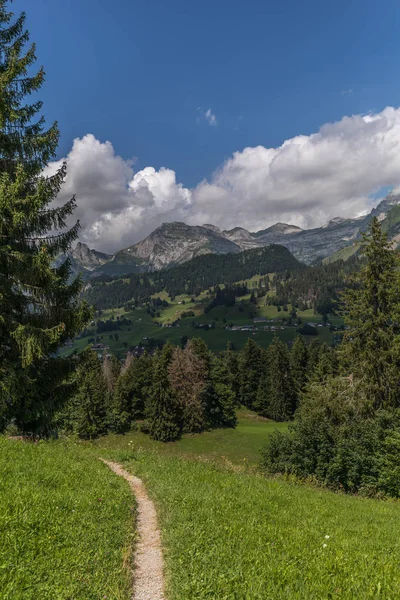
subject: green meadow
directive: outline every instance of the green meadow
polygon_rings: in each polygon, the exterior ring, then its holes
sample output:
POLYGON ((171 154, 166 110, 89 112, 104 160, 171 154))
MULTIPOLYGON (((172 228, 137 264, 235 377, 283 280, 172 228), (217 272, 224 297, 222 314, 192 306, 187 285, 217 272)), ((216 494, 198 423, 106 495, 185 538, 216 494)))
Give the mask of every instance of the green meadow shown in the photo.
POLYGON ((126 483, 118 478, 91 453, 73 443, 43 442, 37 444, 0 437, 0 596, 2 600, 96 600, 103 599, 124 600, 129 597, 130 578, 128 569, 134 537, 133 522, 135 502, 126 483))
MULTIPOLYGON (((153 319, 143 306, 131 311, 120 309, 110 309, 102 311, 101 317, 95 318, 105 320, 120 317, 124 317, 131 320, 132 324, 123 326, 117 332, 103 332, 100 342, 108 346, 111 352, 121 358, 129 347, 144 343, 149 338, 153 338, 176 345, 180 344, 182 338, 202 337, 212 351, 219 352, 225 349, 228 342, 232 343, 237 349, 241 349, 250 337, 263 347, 268 347, 275 334, 286 342, 295 339, 297 326, 284 326, 276 331, 264 330, 265 326, 282 326, 280 319, 290 317, 290 305, 287 311, 278 311, 277 307, 265 304, 265 298, 258 299, 256 306, 249 302, 249 295, 237 299, 236 303, 233 307, 217 306, 207 313, 203 311, 209 301, 203 292, 193 303, 188 295, 177 296, 172 302, 165 292, 156 295, 168 301, 169 306, 160 310, 160 316, 153 319), (256 323, 257 332, 227 330, 226 327, 232 325, 238 326, 253 325, 253 318, 263 318, 275 321, 271 323, 256 323), (195 317, 181 317, 182 313, 194 311, 195 317), (179 327, 165 327, 180 318, 179 327), (211 329, 194 328, 194 324, 209 325, 211 329), (114 333, 118 333, 118 340, 114 340, 114 333)), ((61 355, 68 355, 75 350, 82 351, 88 344, 88 340, 96 337, 96 326, 91 326, 87 336, 74 340, 72 347, 62 348, 61 355)), ((308 322, 321 323, 321 315, 316 314, 312 308, 304 311, 298 311, 298 315, 304 323, 308 322)), ((317 327, 318 339, 331 345, 335 337, 328 327, 317 327)), ((330 324, 341 325, 343 321, 338 316, 330 315, 330 324)), ((305 336, 308 342, 317 336, 305 336)))
POLYGON ((134 540, 132 528, 134 502, 126 482, 117 477, 98 460, 99 456, 117 460, 133 473, 143 479, 158 511, 165 559, 166 600, 262 600, 379 598, 393 600, 400 598, 400 503, 391 501, 374 500, 336 493, 278 478, 268 479, 257 470, 260 450, 271 430, 287 428, 286 424, 276 424, 244 410, 239 413, 239 427, 186 436, 174 443, 163 444, 152 441, 142 433, 131 432, 123 436, 107 436, 93 442, 58 441, 35 444, 1 438, 1 469, 0 520, 2 535, 0 546, 0 597, 6 599, 106 599, 126 600, 130 597, 128 567, 134 540))
MULTIPOLYGON (((379 598, 394 600, 400 597, 400 541, 398 535, 400 524, 400 503, 374 500, 340 494, 280 479, 268 479, 255 470, 261 448, 268 434, 278 426, 273 422, 256 418, 247 411, 240 414, 238 428, 185 437, 178 442, 164 445, 152 441, 137 433, 103 438, 92 445, 92 449, 120 461, 133 473, 143 478, 158 509, 166 562, 167 600, 262 600, 379 598)), ((279 424, 282 431, 287 425, 279 424)))

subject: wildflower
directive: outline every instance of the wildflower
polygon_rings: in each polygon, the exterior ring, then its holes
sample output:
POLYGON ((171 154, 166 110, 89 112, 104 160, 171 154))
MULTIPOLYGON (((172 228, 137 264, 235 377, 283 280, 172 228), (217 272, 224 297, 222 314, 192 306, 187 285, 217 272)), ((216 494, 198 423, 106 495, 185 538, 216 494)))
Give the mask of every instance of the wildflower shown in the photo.
POLYGON ((323 548, 326 548, 327 546, 327 545, 325 542, 323 545, 323 548))
POLYGON ((325 535, 325 539, 329 539, 331 537, 329 535, 325 535))

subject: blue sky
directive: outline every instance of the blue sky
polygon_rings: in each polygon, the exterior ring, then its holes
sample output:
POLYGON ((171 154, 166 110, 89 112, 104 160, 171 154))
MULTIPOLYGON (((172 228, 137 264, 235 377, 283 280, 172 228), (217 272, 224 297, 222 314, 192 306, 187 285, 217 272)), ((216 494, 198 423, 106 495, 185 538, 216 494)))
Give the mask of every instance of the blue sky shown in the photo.
MULTIPOLYGON (((14 0, 13 11, 26 10, 31 39, 37 43, 38 62, 46 67, 47 81, 41 93, 48 120, 58 119, 61 130, 59 157, 68 156, 74 139, 91 133, 100 142, 111 141, 115 154, 126 160, 136 157, 135 172, 151 165, 157 173, 161 167, 168 167, 185 189, 193 190, 205 178, 212 179, 214 170, 222 167, 235 152, 260 145, 266 148, 275 148, 297 135, 310 135, 326 123, 339 121, 344 116, 379 113, 387 106, 400 105, 400 37, 398 31, 400 4, 394 0, 374 1, 338 0, 334 2, 286 0, 204 0, 197 2, 190 0, 81 0, 14 0)), ((287 198, 270 193, 274 208, 266 200, 263 213, 258 216, 261 228, 274 218, 290 219, 305 225, 315 224, 307 212, 307 203, 296 212, 292 205, 279 213, 276 203, 287 198)), ((361 210, 360 198, 379 193, 380 188, 398 183, 392 171, 387 177, 356 190, 351 188, 347 200, 348 212, 361 210)), ((209 216, 224 226, 230 225, 223 215, 233 209, 215 193, 212 201, 219 204, 218 214, 210 214, 210 200, 204 201, 193 222, 209 216)), ((336 216, 325 207, 318 218, 336 216)), ((171 206, 162 197, 164 207, 167 219, 171 206)), ((242 216, 240 224, 256 227, 242 216)), ((145 222, 152 226, 159 221, 147 217, 145 222)))
POLYGON ((90 132, 102 140, 111 139, 117 152, 126 158, 137 156, 141 167, 148 165, 172 167, 185 185, 192 186, 208 175, 234 151, 259 144, 274 146, 299 133, 312 133, 323 123, 337 120, 342 116, 382 109, 387 105, 398 105, 400 97, 400 38, 398 31, 400 9, 397 1, 340 0, 333 2, 287 0, 283 1, 253 0, 203 0, 199 2, 184 0, 65 0, 61 3, 53 0, 16 0, 15 9, 26 8, 32 39, 37 43, 39 60, 47 70, 47 84, 42 94, 49 119, 59 119, 62 134, 60 153, 65 154, 74 138, 90 132), (217 128, 197 123, 197 107, 212 110, 218 120, 217 128))

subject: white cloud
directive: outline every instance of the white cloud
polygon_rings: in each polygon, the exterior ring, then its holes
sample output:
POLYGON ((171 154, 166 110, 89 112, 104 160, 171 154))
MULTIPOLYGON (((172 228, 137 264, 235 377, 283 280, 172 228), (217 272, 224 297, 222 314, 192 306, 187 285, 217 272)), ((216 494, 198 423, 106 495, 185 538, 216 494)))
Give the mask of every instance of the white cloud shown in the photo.
MULTIPOLYGON (((116 155, 111 142, 100 143, 91 133, 80 139, 75 139, 71 150, 67 157, 67 177, 57 200, 57 204, 63 203, 75 193, 77 201, 77 209, 73 217, 81 222, 80 240, 97 249, 112 252, 141 239, 164 221, 183 219, 190 204, 191 192, 176 182, 175 171, 164 168, 157 171, 152 167, 148 167, 134 174, 130 162, 116 155)), ((44 174, 51 174, 61 163, 63 159, 48 166, 44 174)))
POLYGON ((212 111, 211 108, 204 110, 200 107, 197 108, 199 109, 197 109, 201 116, 197 118, 197 122, 199 123, 202 121, 206 122, 206 123, 212 127, 217 127, 218 123, 216 116, 212 111))
POLYGON ((287 140, 278 148, 250 147, 236 153, 219 168, 209 180, 202 182, 191 191, 176 181, 175 172, 166 168, 158 170, 148 167, 134 174, 130 165, 115 153, 110 142, 101 143, 92 134, 76 140, 67 158, 68 174, 59 201, 64 200, 73 193, 77 194, 78 214, 82 223, 82 240, 101 250, 112 251, 136 242, 164 221, 181 220, 192 224, 213 223, 224 228, 240 226, 253 230, 261 229, 278 221, 283 221, 306 227, 318 226, 336 216, 351 217, 369 210, 379 200, 371 200, 370 195, 384 186, 400 186, 400 110, 389 107, 378 114, 348 116, 337 122, 323 125, 318 132, 308 136, 302 135, 287 140))
POLYGON ((340 94, 343 96, 349 96, 353 95, 353 90, 354 89, 351 88, 347 89, 341 90, 340 94))
POLYGON ((217 124, 217 120, 215 114, 213 114, 210 108, 205 112, 205 117, 207 121, 210 126, 216 126, 217 124))

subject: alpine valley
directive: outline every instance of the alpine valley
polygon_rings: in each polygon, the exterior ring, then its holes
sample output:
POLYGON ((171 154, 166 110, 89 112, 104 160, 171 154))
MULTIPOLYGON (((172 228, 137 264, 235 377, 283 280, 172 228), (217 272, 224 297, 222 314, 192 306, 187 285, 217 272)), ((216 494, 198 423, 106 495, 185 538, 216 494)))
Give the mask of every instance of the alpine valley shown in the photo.
POLYGON ((400 245, 400 194, 390 193, 367 215, 361 217, 344 219, 339 217, 333 219, 321 227, 305 230, 293 225, 278 223, 268 228, 255 232, 250 232, 240 226, 230 230, 221 230, 213 225, 191 226, 181 222, 164 223, 143 240, 136 244, 118 251, 113 255, 108 255, 89 248, 86 244, 79 242, 70 254, 73 271, 82 273, 85 278, 103 274, 114 276, 129 273, 155 271, 179 265, 195 257, 207 254, 224 254, 264 247, 273 244, 281 245, 288 249, 297 260, 308 265, 348 258, 357 252, 361 235, 373 216, 377 216, 394 245, 400 245))

